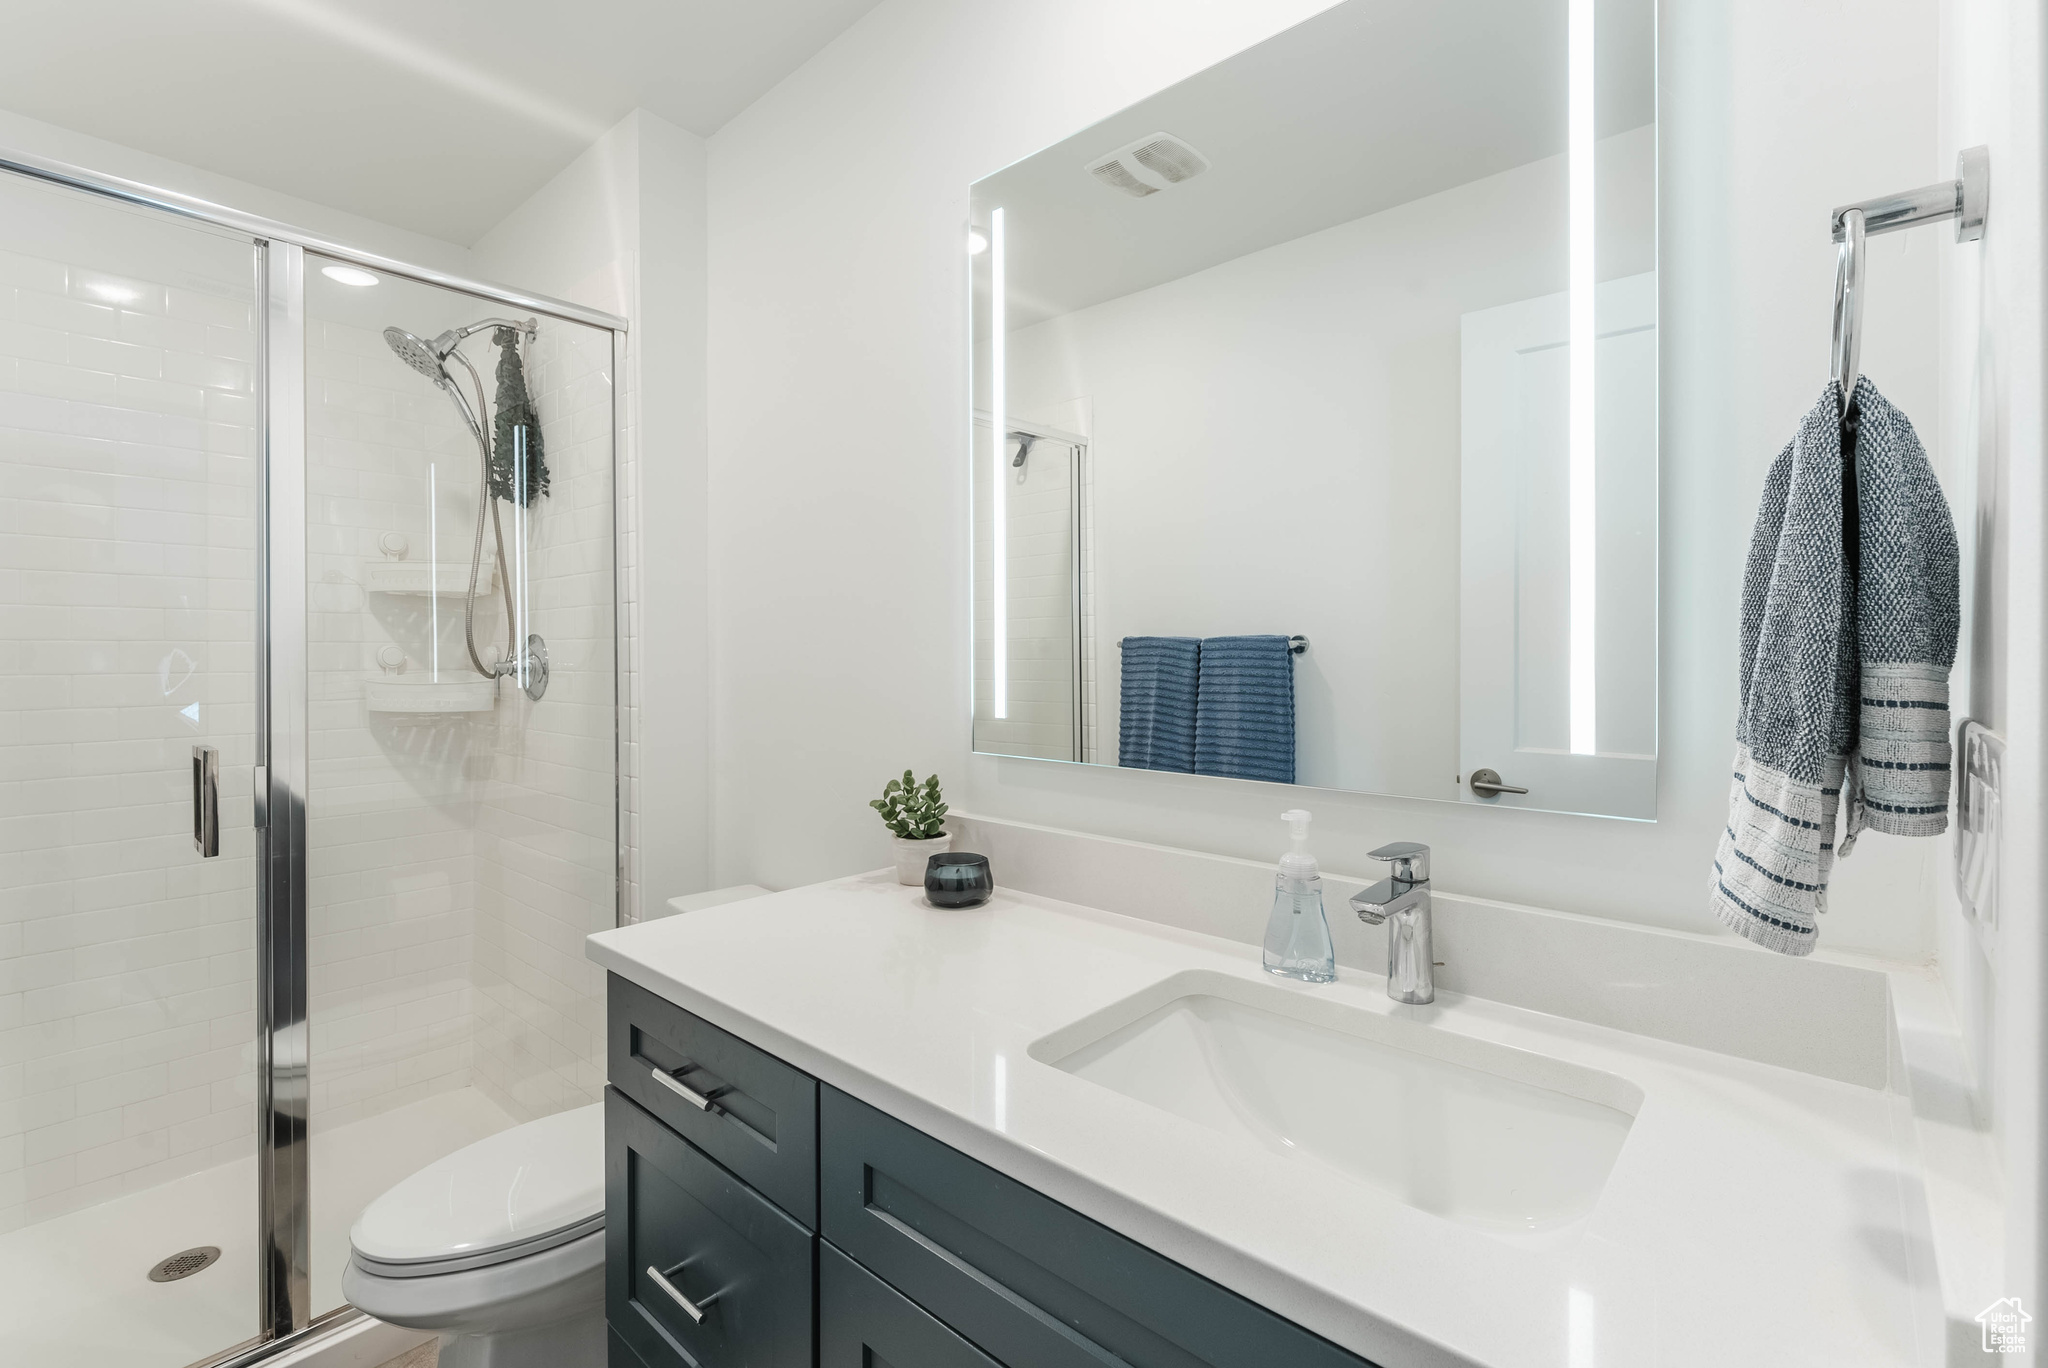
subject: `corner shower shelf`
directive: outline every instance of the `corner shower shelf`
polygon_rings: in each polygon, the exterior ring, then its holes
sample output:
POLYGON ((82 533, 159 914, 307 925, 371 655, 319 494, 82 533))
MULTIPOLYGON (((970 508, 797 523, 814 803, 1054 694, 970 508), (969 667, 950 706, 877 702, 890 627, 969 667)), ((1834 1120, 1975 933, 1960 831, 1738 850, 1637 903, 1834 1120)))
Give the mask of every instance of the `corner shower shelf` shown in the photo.
MULTIPOLYGON (((366 591, 406 595, 459 597, 468 593, 469 567, 467 563, 442 563, 437 566, 424 561, 383 559, 362 562, 361 583, 366 591)), ((496 566, 488 564, 481 568, 478 580, 479 596, 496 591, 496 566)))
POLYGON ((433 681, 425 677, 373 676, 365 681, 365 695, 368 711, 377 713, 434 714, 491 712, 495 705, 496 681, 482 678, 433 681))

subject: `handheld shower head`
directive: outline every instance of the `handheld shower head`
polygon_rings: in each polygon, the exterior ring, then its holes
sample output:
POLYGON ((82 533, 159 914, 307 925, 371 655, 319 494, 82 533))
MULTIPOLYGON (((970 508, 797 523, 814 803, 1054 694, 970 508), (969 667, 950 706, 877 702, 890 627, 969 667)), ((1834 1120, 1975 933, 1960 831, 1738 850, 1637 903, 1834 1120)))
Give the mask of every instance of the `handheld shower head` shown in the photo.
POLYGON ((383 333, 386 342, 400 359, 427 378, 443 384, 449 383, 444 363, 466 337, 488 328, 512 327, 532 338, 537 330, 537 319, 521 320, 490 318, 463 327, 444 331, 429 342, 410 332, 396 327, 387 327, 383 333))
POLYGON ((448 378, 443 363, 448 352, 439 348, 439 339, 433 344, 429 344, 414 334, 396 327, 387 327, 383 333, 384 339, 399 358, 422 375, 441 384, 447 384, 448 378))

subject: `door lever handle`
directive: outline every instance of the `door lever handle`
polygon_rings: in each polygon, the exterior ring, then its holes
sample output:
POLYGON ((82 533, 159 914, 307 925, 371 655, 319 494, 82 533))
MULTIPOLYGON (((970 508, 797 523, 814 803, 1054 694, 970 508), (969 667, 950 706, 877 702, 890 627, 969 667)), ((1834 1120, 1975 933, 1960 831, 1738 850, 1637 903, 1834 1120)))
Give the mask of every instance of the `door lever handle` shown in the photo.
POLYGON ((1525 795, 1529 792, 1528 788, 1504 784, 1498 772, 1490 768, 1482 768, 1474 771, 1470 776, 1469 785, 1472 791, 1483 796, 1493 796, 1504 793, 1525 795))

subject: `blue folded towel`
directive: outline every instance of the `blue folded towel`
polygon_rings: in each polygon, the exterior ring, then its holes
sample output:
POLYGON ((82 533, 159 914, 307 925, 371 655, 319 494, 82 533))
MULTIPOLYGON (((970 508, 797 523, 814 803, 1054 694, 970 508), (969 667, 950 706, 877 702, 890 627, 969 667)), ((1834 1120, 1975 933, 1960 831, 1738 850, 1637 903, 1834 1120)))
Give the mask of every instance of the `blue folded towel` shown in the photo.
POLYGON ((1194 773, 1293 784, 1295 777, 1295 740, 1293 658, 1289 637, 1282 635, 1210 637, 1201 642, 1195 730, 1194 773))
POLYGON ((1195 770, 1196 699, 1201 641, 1191 637, 1130 636, 1123 639, 1121 655, 1119 766, 1189 773, 1195 770))

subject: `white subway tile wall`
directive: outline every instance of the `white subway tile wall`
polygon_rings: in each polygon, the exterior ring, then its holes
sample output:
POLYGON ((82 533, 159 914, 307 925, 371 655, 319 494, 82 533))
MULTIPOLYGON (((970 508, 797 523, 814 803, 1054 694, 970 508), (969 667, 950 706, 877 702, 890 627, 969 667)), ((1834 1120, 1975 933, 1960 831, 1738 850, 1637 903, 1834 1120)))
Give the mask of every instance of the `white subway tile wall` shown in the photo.
POLYGON ((251 815, 257 450, 255 251, 250 241, 18 180, 0 187, 11 252, 0 252, 0 633, 10 646, 0 665, 0 1233, 226 1162, 253 1151, 254 867, 251 815), (221 855, 203 861, 192 846, 191 747, 216 746, 223 774, 221 855))

